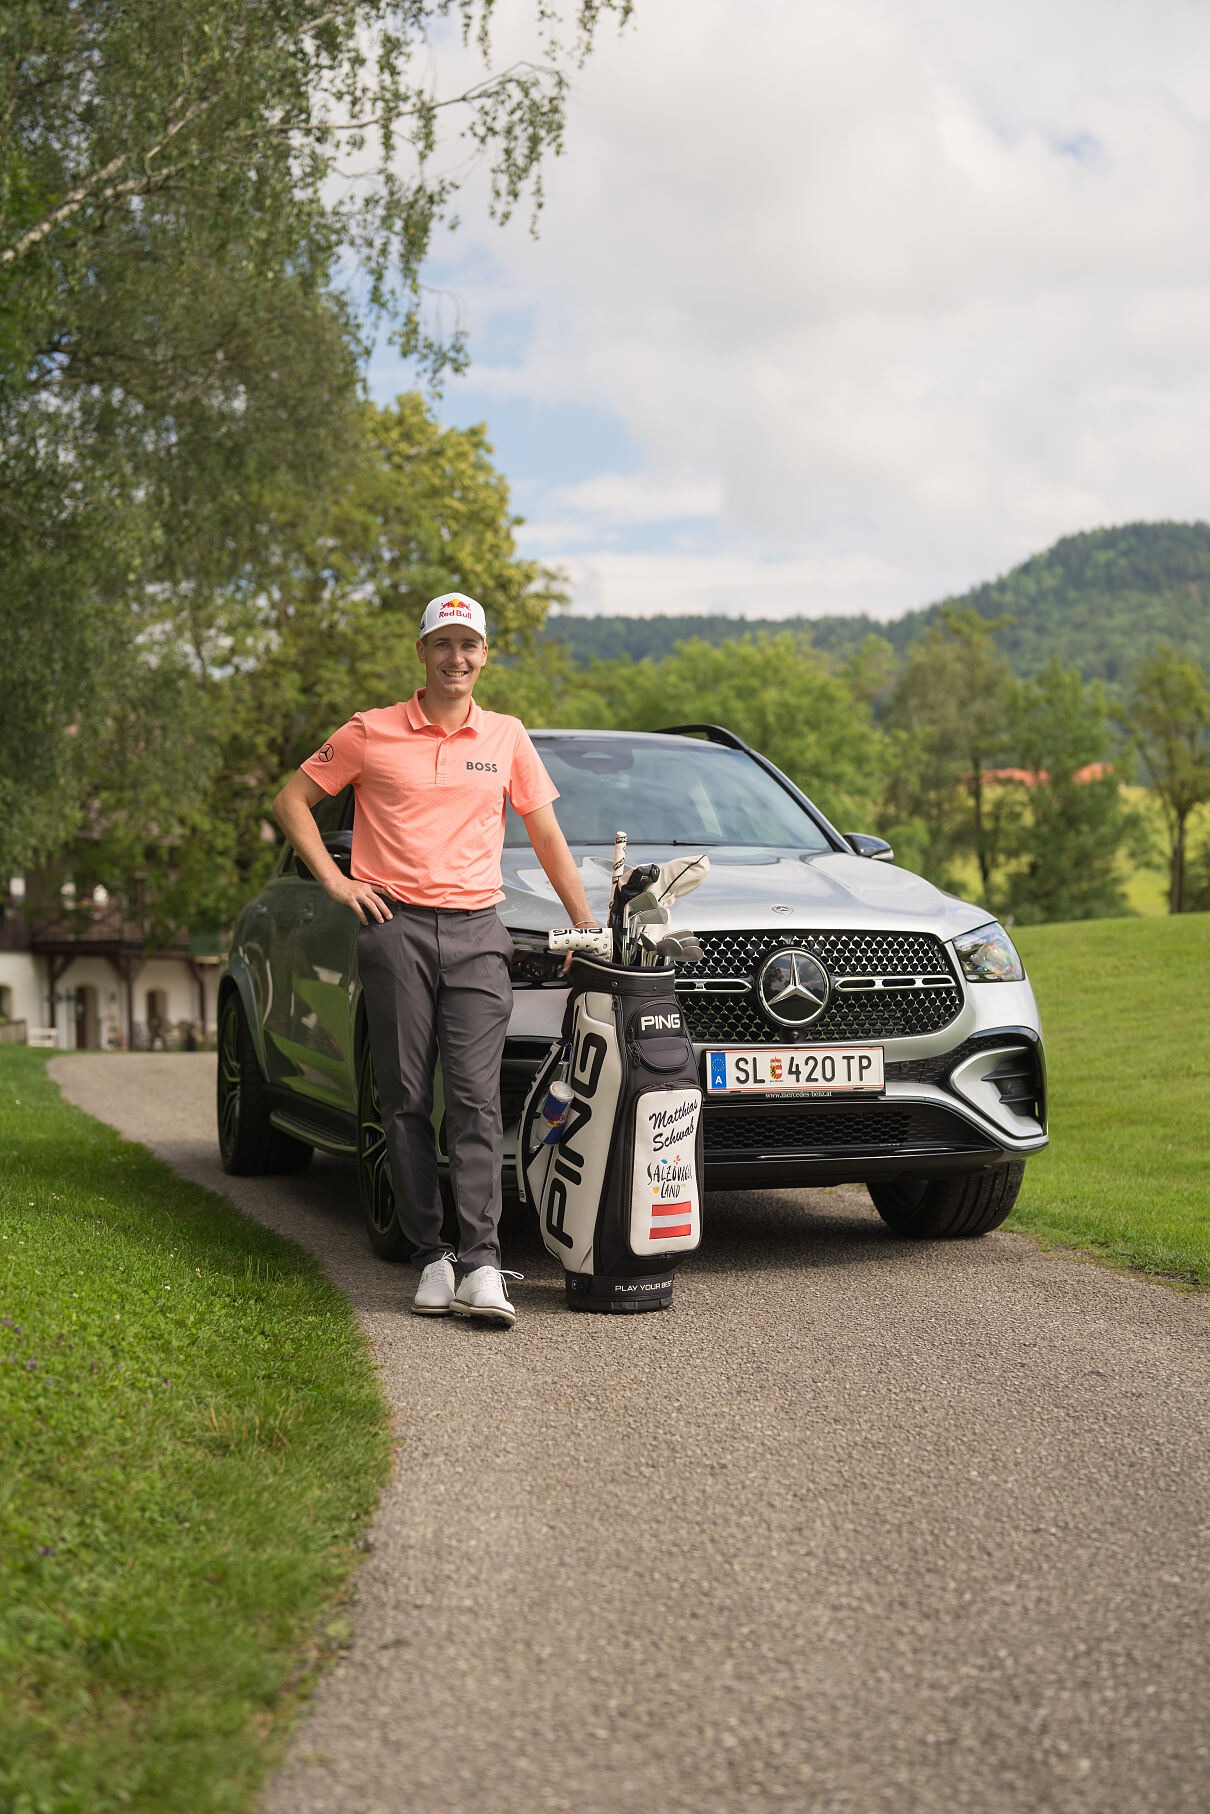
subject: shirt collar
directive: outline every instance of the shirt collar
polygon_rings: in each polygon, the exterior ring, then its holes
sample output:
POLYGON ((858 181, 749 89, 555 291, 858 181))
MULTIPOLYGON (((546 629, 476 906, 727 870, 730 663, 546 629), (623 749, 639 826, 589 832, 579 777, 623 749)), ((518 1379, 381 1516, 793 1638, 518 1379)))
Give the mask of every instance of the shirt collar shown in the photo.
POLYGON ((403 706, 405 716, 411 728, 417 732, 432 731, 439 735, 457 735, 461 731, 469 731, 477 735, 481 731, 484 713, 472 696, 467 720, 457 733, 445 733, 428 719, 424 709, 425 689, 421 688, 403 706))

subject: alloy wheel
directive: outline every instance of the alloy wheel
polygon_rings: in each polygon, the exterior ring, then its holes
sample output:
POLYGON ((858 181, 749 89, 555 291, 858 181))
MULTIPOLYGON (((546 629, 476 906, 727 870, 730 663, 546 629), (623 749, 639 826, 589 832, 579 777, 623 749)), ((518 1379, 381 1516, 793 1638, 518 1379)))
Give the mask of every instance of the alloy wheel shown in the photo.
POLYGON ((234 1152, 239 1137, 242 1102, 242 1076, 240 1050, 238 1009, 231 1003, 224 1013, 219 1045, 218 1068, 218 1119, 220 1140, 224 1154, 229 1155, 234 1152))
POLYGON ((365 1211, 374 1231, 386 1238, 395 1220, 395 1202, 389 1167, 388 1151, 371 1059, 368 1050, 362 1062, 358 1125, 358 1167, 360 1191, 365 1211))

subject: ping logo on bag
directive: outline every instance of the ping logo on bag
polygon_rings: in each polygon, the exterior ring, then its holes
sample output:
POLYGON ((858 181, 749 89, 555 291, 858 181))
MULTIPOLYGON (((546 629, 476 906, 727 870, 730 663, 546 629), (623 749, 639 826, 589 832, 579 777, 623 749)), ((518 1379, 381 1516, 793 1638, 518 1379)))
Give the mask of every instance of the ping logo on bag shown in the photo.
POLYGON ((562 1126, 553 1169, 554 1177, 547 1194, 546 1213, 546 1229, 564 1247, 573 1246, 573 1238, 566 1230, 564 1224, 568 1204, 567 1187, 581 1185, 586 1160, 573 1143, 592 1120, 593 1112, 591 1101, 596 1092, 607 1048, 604 1038, 597 1033, 587 1032, 578 1040, 573 1055, 569 1080, 577 1093, 568 1107, 562 1126))
POLYGON ((682 1018, 678 1010, 673 1012, 642 1014, 638 1018, 638 1027, 640 1032, 671 1031, 680 1032, 683 1028, 682 1018))

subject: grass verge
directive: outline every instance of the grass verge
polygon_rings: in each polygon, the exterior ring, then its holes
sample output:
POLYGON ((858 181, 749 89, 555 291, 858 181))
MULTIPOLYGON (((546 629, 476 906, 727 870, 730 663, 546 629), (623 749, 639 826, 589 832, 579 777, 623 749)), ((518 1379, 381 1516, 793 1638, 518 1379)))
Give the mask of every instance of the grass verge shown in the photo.
POLYGON ((38 1053, 0 1047, 0 1808, 7 1814, 108 1814, 111 1810, 206 1814, 246 1809, 314 1672, 349 1634, 339 1600, 359 1557, 359 1534, 389 1469, 387 1410, 350 1308, 308 1255, 62 1101, 38 1053))
POLYGON ((1025 1184, 1011 1223, 1051 1242, 1081 1249, 1112 1261, 1210 1289, 1210 1056, 1206 1034, 1205 989, 1210 963, 1210 914, 1153 919, 1102 921, 1023 928, 1014 931, 1041 1007, 1049 1067, 1051 1148, 1026 1167, 1025 1184))

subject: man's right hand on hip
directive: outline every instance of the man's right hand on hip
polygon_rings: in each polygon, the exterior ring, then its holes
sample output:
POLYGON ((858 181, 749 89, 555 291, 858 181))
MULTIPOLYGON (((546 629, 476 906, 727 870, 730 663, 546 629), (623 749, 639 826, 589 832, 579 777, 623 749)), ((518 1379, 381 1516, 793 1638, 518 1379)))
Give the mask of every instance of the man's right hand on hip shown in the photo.
POLYGON ((385 902, 383 892, 371 884, 342 876, 324 886, 332 899, 353 909, 363 924, 384 922, 392 916, 385 902))

